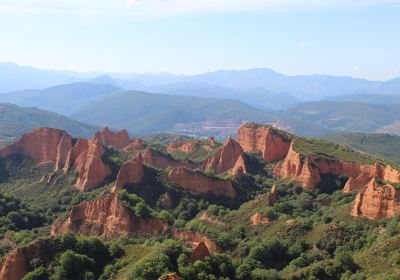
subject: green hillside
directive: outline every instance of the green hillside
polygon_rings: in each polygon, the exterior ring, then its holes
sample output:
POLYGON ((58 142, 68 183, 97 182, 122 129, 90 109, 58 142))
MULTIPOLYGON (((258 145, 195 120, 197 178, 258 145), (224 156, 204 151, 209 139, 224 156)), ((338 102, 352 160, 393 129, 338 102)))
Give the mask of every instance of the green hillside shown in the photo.
POLYGON ((400 105, 396 105, 370 104, 358 102, 344 102, 322 101, 310 102, 304 103, 292 109, 279 113, 282 118, 288 117, 297 119, 301 121, 309 121, 314 123, 327 129, 339 131, 347 131, 368 132, 385 131, 390 126, 393 132, 393 126, 397 127, 400 114, 400 105))
POLYGON ((98 129, 98 127, 72 120, 62 115, 47 111, 41 110, 37 108, 30 108, 20 107, 12 104, 4 103, 0 103, 0 146, 11 142, 21 137, 23 133, 31 131, 36 128, 41 127, 48 127, 59 128, 65 130, 73 136, 76 137, 92 137, 98 129))
POLYGON ((325 137, 328 140, 332 142, 352 148, 354 150, 364 153, 368 153, 400 164, 400 137, 395 135, 375 133, 338 133, 336 134, 332 134, 325 137))
POLYGON ((74 83, 55 86, 43 89, 27 90, 11 92, 6 94, 0 94, 0 101, 15 104, 19 106, 36 107, 65 115, 70 114, 89 102, 102 99, 110 96, 121 89, 113 85, 83 82, 81 83, 74 83))
POLYGON ((219 126, 223 127, 231 124, 239 126, 244 121, 269 121, 274 117, 270 114, 251 107, 241 102, 227 99, 217 99, 159 94, 154 94, 132 91, 127 91, 99 101, 91 103, 83 107, 75 113, 70 116, 80 121, 102 126, 108 126, 118 128, 126 128, 134 134, 146 134, 161 131, 170 131, 175 129, 177 125, 183 124, 184 125, 196 124, 196 128, 203 128, 209 126, 217 127, 219 126))

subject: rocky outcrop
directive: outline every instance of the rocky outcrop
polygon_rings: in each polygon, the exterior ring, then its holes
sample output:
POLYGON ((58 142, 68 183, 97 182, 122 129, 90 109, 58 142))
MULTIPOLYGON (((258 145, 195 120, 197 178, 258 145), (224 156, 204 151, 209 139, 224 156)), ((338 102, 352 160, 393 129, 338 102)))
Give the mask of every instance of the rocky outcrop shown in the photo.
POLYGON ((111 175, 112 173, 111 169, 102 161, 102 157, 104 153, 104 149, 102 144, 96 139, 92 140, 78 139, 74 146, 70 151, 67 157, 67 162, 64 169, 65 172, 70 169, 74 169, 78 171, 78 177, 75 186, 81 191, 86 191, 95 188, 105 181, 105 179, 111 175))
POLYGON ((123 150, 128 152, 133 151, 141 150, 145 148, 145 144, 142 139, 138 138, 139 139, 132 140, 128 145, 123 148, 123 150))
POLYGON ((400 182, 400 171, 396 170, 390 166, 386 166, 381 164, 364 164, 353 162, 348 162, 334 158, 330 158, 322 155, 305 155, 293 150, 293 145, 292 145, 285 160, 277 165, 274 172, 277 176, 295 181, 299 183, 306 189, 314 189, 321 180, 321 174, 327 174, 342 175, 349 178, 344 188, 345 192, 363 189, 372 178, 377 177, 382 180, 395 183, 400 182))
POLYGON ((157 279, 160 280, 180 280, 181 278, 175 273, 169 273, 165 275, 164 275, 157 279))
POLYGON ((257 212, 251 216, 250 219, 251 224, 257 226, 255 225, 259 225, 268 224, 269 223, 269 219, 265 216, 258 212, 257 212))
POLYGON ((352 215, 356 217, 365 217, 369 219, 391 218, 396 214, 400 213, 399 191, 389 184, 380 185, 374 178, 368 184, 365 190, 357 194, 352 210, 352 215))
POLYGON ((180 166, 189 168, 193 168, 194 164, 186 160, 176 160, 170 156, 169 155, 165 155, 161 153, 150 148, 146 148, 142 153, 142 157, 143 161, 144 164, 149 165, 158 169, 165 169, 169 167, 178 167, 180 166))
POLYGON ((129 184, 136 184, 140 182, 141 182, 144 176, 144 168, 141 151, 139 152, 137 156, 130 160, 124 163, 121 167, 118 174, 116 182, 116 189, 117 191, 125 186, 129 184))
POLYGON ((46 164, 50 163, 55 165, 55 169, 63 168, 65 164, 67 155, 72 146, 72 138, 64 131, 58 129, 48 128, 38 128, 32 132, 24 134, 20 140, 0 150, 0 157, 5 157, 15 153, 21 153, 27 156, 38 164, 46 164))
POLYGON ((292 145, 289 150, 286 158, 283 163, 278 164, 275 169, 275 174, 283 178, 288 178, 297 182, 301 184, 304 188, 309 189, 314 189, 317 184, 321 181, 319 170, 312 161, 308 158, 293 150, 292 145))
POLYGON ((192 232, 180 231, 175 229, 172 233, 174 237, 181 240, 187 244, 189 244, 192 248, 196 248, 200 243, 204 243, 210 253, 218 252, 220 249, 218 245, 212 240, 205 235, 198 233, 192 232))
POLYGON ((237 138, 239 143, 245 152, 251 153, 252 152, 257 152, 261 153, 263 159, 268 162, 280 160, 286 157, 291 143, 291 141, 288 136, 283 133, 278 133, 276 129, 265 125, 261 125, 250 123, 244 125, 239 129, 237 138))
POLYGON ((229 136, 222 149, 213 156, 204 162, 204 170, 209 171, 207 170, 212 170, 216 174, 225 173, 223 172, 228 172, 233 175, 240 174, 246 174, 246 168, 244 160, 244 153, 242 148, 239 143, 234 140, 229 136))
POLYGON ((56 252, 57 247, 51 239, 38 239, 26 246, 17 248, 8 253, 4 258, 0 260, 0 280, 19 280, 27 273, 30 266, 30 262, 35 259, 51 259, 56 252))
POLYGON ((171 169, 167 177, 173 182, 182 188, 194 195, 198 195, 210 193, 216 196, 227 197, 233 199, 236 194, 235 190, 229 180, 223 180, 209 177, 202 173, 197 171, 193 171, 182 167, 171 169))
POLYGON ((79 234, 101 236, 106 238, 110 238, 120 236, 126 236, 130 234, 144 234, 156 232, 164 232, 168 229, 168 225, 158 218, 148 218, 136 217, 134 213, 120 202, 116 193, 106 193, 99 198, 93 201, 86 201, 75 207, 71 211, 67 219, 62 221, 58 221, 52 225, 52 234, 55 235, 71 232, 79 234))
POLYGON ((170 152, 170 154, 177 151, 180 152, 187 154, 195 153, 196 152, 202 149, 202 145, 201 145, 200 141, 192 139, 188 140, 179 141, 169 144, 166 149, 169 154, 170 152))
POLYGON ((117 132, 113 132, 106 127, 99 131, 95 134, 95 139, 103 145, 107 147, 112 146, 116 148, 121 149, 128 145, 130 143, 130 139, 128 133, 126 129, 121 130, 117 132))
POLYGON ((39 128, 32 132, 24 134, 21 139, 13 144, 6 147, 0 151, 0 157, 4 157, 16 153, 20 153, 26 155, 38 164, 54 164, 55 171, 63 170, 66 172, 71 169, 79 171, 76 186, 79 190, 84 191, 95 188, 104 181, 107 177, 111 175, 111 170, 103 163, 102 158, 104 151, 103 147, 98 140, 90 140, 80 139, 74 140, 64 131, 51 128, 39 128))
POLYGON ((203 260, 206 257, 211 255, 208 249, 208 248, 204 242, 200 242, 193 250, 190 255, 189 258, 190 262, 191 261, 203 260))

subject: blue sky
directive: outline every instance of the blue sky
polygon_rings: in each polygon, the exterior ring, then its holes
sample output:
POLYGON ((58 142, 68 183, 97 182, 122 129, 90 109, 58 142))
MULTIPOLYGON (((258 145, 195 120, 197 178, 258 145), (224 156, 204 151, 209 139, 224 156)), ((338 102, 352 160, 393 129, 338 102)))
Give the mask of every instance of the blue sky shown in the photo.
POLYGON ((67 69, 83 71, 134 72, 165 72, 192 74, 222 69, 245 69, 259 67, 266 67, 285 74, 322 74, 345 75, 376 80, 400 77, 400 0, 330 0, 120 0, 0 0, 0 61, 9 61, 40 68, 67 69))

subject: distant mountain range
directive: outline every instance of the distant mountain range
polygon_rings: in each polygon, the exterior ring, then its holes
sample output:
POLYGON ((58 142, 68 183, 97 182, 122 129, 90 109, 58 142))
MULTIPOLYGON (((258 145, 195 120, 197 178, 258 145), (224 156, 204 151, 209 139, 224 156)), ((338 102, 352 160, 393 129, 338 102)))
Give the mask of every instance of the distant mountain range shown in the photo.
POLYGON ((72 120, 64 116, 51 112, 34 108, 26 108, 6 103, 0 103, 0 146, 7 144, 21 137, 23 133, 27 132, 40 127, 49 127, 62 129, 67 131, 72 137, 80 137, 91 138, 100 127, 84 124, 80 122, 72 120))
POLYGON ((80 73, 68 71, 43 70, 27 67, 23 67, 10 63, 0 63, 0 92, 6 92, 29 89, 40 89, 67 83, 86 82, 101 84, 106 84, 125 89, 149 92, 219 98, 229 98, 239 100, 258 108, 276 110, 286 109, 297 104, 301 101, 314 101, 333 96, 339 96, 359 94, 390 95, 400 95, 400 78, 387 81, 373 81, 348 77, 341 77, 325 75, 309 75, 289 76, 281 74, 269 69, 254 69, 237 71, 231 70, 223 70, 197 75, 188 76, 163 73, 156 74, 152 73, 139 74, 133 73, 80 73))
POLYGON ((37 107, 43 109, 66 115, 70 114, 88 103, 108 97, 122 89, 112 86, 114 85, 92 83, 84 82, 76 83, 54 86, 49 88, 38 90, 40 89, 17 91, 4 94, 0 94, 0 101, 11 103, 21 106, 37 107))
POLYGON ((196 135, 209 135, 222 134, 225 136, 236 131, 238 126, 247 121, 254 121, 271 122, 274 118, 272 114, 254 108, 242 102, 229 99, 221 99, 171 95, 165 94, 153 94, 135 91, 128 91, 118 93, 102 100, 90 103, 69 116, 83 122, 104 126, 108 126, 116 128, 126 128, 131 132, 135 134, 147 134, 162 131, 172 131, 196 135))

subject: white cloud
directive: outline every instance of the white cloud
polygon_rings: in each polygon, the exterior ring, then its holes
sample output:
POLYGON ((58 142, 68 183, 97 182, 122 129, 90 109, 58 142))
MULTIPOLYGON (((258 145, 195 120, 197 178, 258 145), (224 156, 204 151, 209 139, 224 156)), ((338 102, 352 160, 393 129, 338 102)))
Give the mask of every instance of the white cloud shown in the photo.
POLYGON ((352 71, 354 72, 358 72, 360 70, 360 66, 356 65, 354 67, 353 65, 352 71))
POLYGON ((43 13, 60 12, 72 14, 83 14, 120 15, 149 17, 169 15, 198 13, 211 12, 239 12, 253 10, 261 10, 300 11, 335 7, 362 6, 370 5, 381 6, 393 6, 400 5, 400 0, 295 0, 95 0, 0 0, 0 13, 43 13))
POLYGON ((305 42, 298 42, 297 45, 298 47, 303 48, 307 45, 306 44, 305 42))

